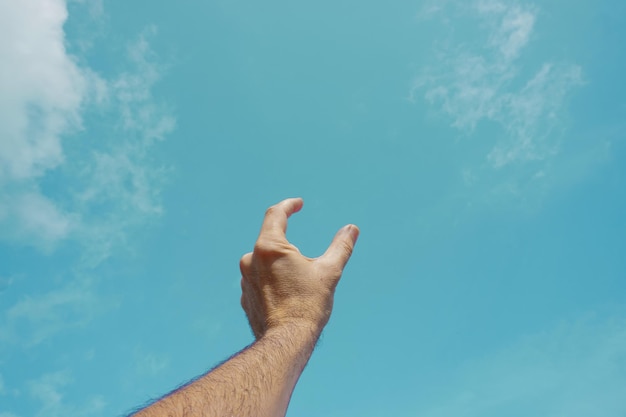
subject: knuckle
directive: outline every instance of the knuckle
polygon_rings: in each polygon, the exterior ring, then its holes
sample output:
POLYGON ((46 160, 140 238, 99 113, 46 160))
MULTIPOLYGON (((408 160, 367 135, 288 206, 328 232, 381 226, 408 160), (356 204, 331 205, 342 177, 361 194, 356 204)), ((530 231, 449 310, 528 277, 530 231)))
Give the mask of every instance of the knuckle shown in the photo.
POLYGON ((276 211, 277 209, 276 205, 273 205, 266 209, 265 215, 266 217, 269 216, 273 215, 276 211))
POLYGON ((244 296, 248 297, 252 296, 255 291, 256 291, 256 287, 257 287, 253 279, 251 279, 243 275, 240 282, 242 293, 244 296))
POLYGON ((242 274, 242 275, 246 275, 249 271, 251 267, 252 259, 252 254, 250 253, 246 253, 248 254, 243 255, 240 260, 239 263, 240 270, 242 274))
POLYGON ((247 316, 251 311, 251 305, 250 296, 246 291, 242 291, 242 294, 240 298, 240 303, 242 308, 246 314, 247 316))
POLYGON ((258 254, 262 256, 270 256, 278 254, 280 251, 280 246, 274 241, 270 239, 266 238, 259 238, 256 243, 254 249, 254 253, 258 254))

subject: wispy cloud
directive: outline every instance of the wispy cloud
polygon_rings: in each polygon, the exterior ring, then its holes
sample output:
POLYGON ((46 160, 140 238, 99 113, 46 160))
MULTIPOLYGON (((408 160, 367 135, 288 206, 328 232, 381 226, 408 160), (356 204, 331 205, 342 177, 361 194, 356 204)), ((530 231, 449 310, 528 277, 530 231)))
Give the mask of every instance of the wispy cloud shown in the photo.
POLYGON ((68 0, 71 2, 78 3, 87 7, 89 13, 92 18, 97 18, 101 17, 104 13, 104 5, 103 0, 68 0))
POLYGON ((106 403, 101 396, 95 396, 89 399, 81 406, 68 405, 64 397, 64 389, 73 383, 72 373, 68 370, 65 370, 56 372, 45 374, 38 378, 28 382, 29 392, 32 399, 40 406, 36 416, 47 417, 74 416, 78 417, 85 416, 92 416, 100 414, 106 406, 106 403))
POLYGON ((480 0, 472 3, 470 7, 454 2, 430 10, 427 16, 432 19, 445 14, 449 8, 462 8, 466 21, 458 22, 459 26, 466 24, 478 30, 478 42, 454 38, 446 42, 439 48, 433 65, 426 68, 415 78, 411 91, 411 99, 415 100, 420 94, 430 104, 451 119, 452 126, 470 136, 480 123, 491 122, 499 125, 503 133, 486 157, 492 168, 498 169, 507 166, 546 159, 558 152, 562 137, 561 130, 566 111, 567 97, 576 87, 583 84, 582 68, 577 65, 554 61, 544 62, 531 72, 523 59, 525 51, 533 41, 539 15, 539 8, 533 5, 495 0, 480 0))
POLYGON ((14 281, 14 277, 9 276, 7 277, 0 276, 0 294, 12 285, 14 281))
POLYGON ((168 368, 170 362, 169 357, 152 352, 148 352, 143 349, 137 348, 134 353, 136 368, 136 372, 141 375, 155 376, 168 368))
POLYGON ((117 300, 106 298, 97 293, 97 280, 85 275, 72 277, 59 287, 43 292, 22 295, 17 301, 0 311, 0 353, 9 348, 16 345, 22 348, 31 348, 38 345, 61 332, 86 326, 94 317, 118 306, 117 300))
POLYGON ((31 185, 13 193, 5 193, 3 201, 3 210, 0 216, 0 220, 3 224, 1 238, 15 240, 19 242, 35 242, 42 249, 49 250, 58 241, 67 237, 71 228, 71 215, 57 206, 54 201, 43 195, 35 186, 31 185))
POLYGON ((127 232, 161 215, 163 211, 160 201, 160 191, 166 180, 168 168, 152 161, 150 151, 153 146, 172 132, 175 126, 175 120, 168 108, 154 99, 152 95, 152 88, 162 75, 162 71, 149 45, 149 38, 155 35, 156 29, 150 27, 128 46, 129 70, 110 82, 107 108, 117 114, 118 123, 114 131, 115 139, 108 138, 111 145, 91 151, 87 163, 81 165, 76 175, 85 179, 73 196, 75 210, 81 216, 76 236, 86 243, 86 254, 90 263, 97 263, 107 258, 116 247, 124 247, 128 237, 127 232))
POLYGON ((505 350, 490 353, 485 359, 472 362, 460 372, 457 380, 450 381, 447 398, 438 405, 423 409, 417 415, 428 417, 484 417, 508 415, 518 415, 520 410, 525 410, 524 415, 581 417, 595 415, 606 417, 619 417, 626 414, 626 404, 623 399, 626 394, 626 322, 622 316, 609 319, 586 318, 572 323, 563 323, 545 332, 525 337, 505 350))
POLYGON ((53 335, 63 330, 86 325, 98 312, 105 308, 104 302, 96 296, 91 282, 86 279, 72 282, 63 287, 39 295, 26 295, 0 314, 0 341, 5 345, 17 343, 25 347, 31 347, 39 344, 53 335))

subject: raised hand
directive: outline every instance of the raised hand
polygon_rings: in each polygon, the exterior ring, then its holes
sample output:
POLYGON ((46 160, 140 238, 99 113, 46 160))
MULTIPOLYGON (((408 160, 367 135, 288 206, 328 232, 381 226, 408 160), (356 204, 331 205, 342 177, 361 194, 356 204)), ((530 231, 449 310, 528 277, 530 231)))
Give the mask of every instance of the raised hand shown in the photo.
POLYGON ((303 207, 303 199, 291 197, 269 208, 266 212, 260 234, 252 252, 243 256, 240 261, 242 294, 241 303, 257 340, 261 338, 268 330, 290 324, 308 327, 319 334, 328 321, 332 310, 335 288, 350 257, 359 234, 359 229, 353 225, 348 225, 339 230, 325 253, 317 258, 309 258, 302 255, 297 247, 288 242, 286 235, 288 218, 303 207))

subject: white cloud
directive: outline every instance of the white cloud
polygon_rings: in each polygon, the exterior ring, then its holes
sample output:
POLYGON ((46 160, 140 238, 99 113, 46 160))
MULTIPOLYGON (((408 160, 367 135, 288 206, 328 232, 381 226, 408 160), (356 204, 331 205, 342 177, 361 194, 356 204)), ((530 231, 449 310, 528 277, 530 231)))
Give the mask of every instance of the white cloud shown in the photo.
POLYGON ((20 242, 26 242, 37 241, 37 246, 48 251, 59 240, 64 238, 69 234, 71 227, 71 216, 67 213, 62 212, 53 201, 43 195, 35 189, 25 187, 11 195, 11 192, 5 192, 0 214, 0 222, 3 226, 0 232, 0 238, 9 239, 20 242))
POLYGON ((86 79, 72 58, 66 53, 62 27, 68 15, 63 0, 26 0, 18 2, 1 2, 0 7, 0 27, 2 31, 0 38, 0 53, 3 70, 0 74, 0 110, 3 122, 0 126, 0 180, 4 182, 11 180, 28 179, 39 176, 63 162, 63 156, 60 135, 69 129, 77 127, 80 121, 78 113, 86 90, 86 79))
POLYGON ((450 45, 441 51, 433 66, 425 70, 415 79, 411 92, 411 99, 415 99, 417 92, 423 92, 424 99, 452 119, 452 126, 466 133, 471 133, 479 123, 488 121, 497 123, 505 133, 486 158, 495 169, 511 165, 545 159, 558 152, 562 135, 560 131, 568 95, 575 87, 582 84, 582 69, 576 65, 564 63, 544 62, 533 76, 524 81, 521 58, 533 37, 539 9, 532 5, 492 0, 481 0, 472 4, 470 25, 479 28, 482 40, 475 44, 465 39, 453 41, 450 45))
POLYGON ((507 349, 493 353, 483 359, 472 362, 462 371, 457 379, 450 381, 447 397, 441 404, 422 410, 418 415, 426 417, 499 417, 503 415, 539 415, 547 417, 584 417, 592 415, 607 417, 620 417, 626 414, 626 352, 626 321, 622 316, 607 320, 587 319, 572 323, 564 323, 546 332, 525 337, 507 349))
MULTIPOLYGON (((126 69, 118 76, 107 81, 67 52, 64 28, 68 16, 66 0, 25 0, 18 2, 1 2, 0 10, 0 239, 34 246, 50 252, 60 241, 69 240, 82 244, 93 264, 106 259, 116 245, 125 241, 131 229, 162 213, 159 196, 164 170, 150 161, 149 149, 174 129, 175 121, 168 109, 152 97, 152 87, 161 78, 162 70, 157 64, 148 42, 156 30, 149 27, 136 42, 129 43, 126 69), (89 126, 83 126, 82 115, 95 108, 111 128, 107 131, 89 132, 89 126), (64 178, 58 181, 60 191, 50 192, 43 186, 53 174, 64 178), (86 149, 85 142, 94 143, 91 149, 86 149), (97 210, 106 206, 106 216, 97 210), (68 142, 69 135, 76 136, 68 142)), ((71 0, 89 8, 91 15, 97 17, 103 14, 102 2, 98 0, 71 0)))
POLYGON ((559 152, 559 142, 555 138, 560 138, 559 121, 566 96, 573 86, 582 84, 581 67, 573 66, 557 66, 550 64, 544 64, 537 74, 516 94, 506 94, 501 97, 506 100, 493 119, 500 121, 509 136, 508 140, 503 140, 494 147, 487 158, 496 169, 518 161, 540 160, 559 152))
POLYGON ((161 77, 162 69, 156 64, 154 54, 151 49, 148 41, 150 37, 156 35, 156 28, 152 26, 146 29, 136 41, 129 44, 127 50, 128 56, 133 66, 133 70, 125 73, 112 82, 112 88, 119 104, 124 128, 133 131, 139 131, 143 140, 148 141, 161 140, 174 128, 175 122, 165 109, 159 107, 154 102, 151 91, 153 86, 161 77))
MULTIPOLYGON (((54 0, 26 0, 18 2, 4 2, 0 3, 0 100, 0 220, 0 226, 12 228, 9 238, 18 235, 31 235, 37 227, 42 231, 41 238, 44 246, 64 237, 68 230, 68 220, 54 202, 39 193, 36 181, 48 171, 57 167, 64 162, 61 135, 80 128, 80 109, 88 90, 88 78, 66 52, 62 27, 67 17, 64 1, 54 0), (24 211, 24 205, 30 200, 34 206, 24 211)), ((8 233, 2 233, 1 237, 6 238, 8 233)))
MULTIPOLYGON (((509 61, 518 57, 521 51, 527 45, 534 27, 536 17, 532 9, 525 10, 518 6, 504 10, 504 16, 502 16, 500 26, 490 37, 490 43, 499 50, 504 60, 509 61)), ((482 9, 479 3, 479 9, 484 13, 492 14, 490 9, 482 9)))

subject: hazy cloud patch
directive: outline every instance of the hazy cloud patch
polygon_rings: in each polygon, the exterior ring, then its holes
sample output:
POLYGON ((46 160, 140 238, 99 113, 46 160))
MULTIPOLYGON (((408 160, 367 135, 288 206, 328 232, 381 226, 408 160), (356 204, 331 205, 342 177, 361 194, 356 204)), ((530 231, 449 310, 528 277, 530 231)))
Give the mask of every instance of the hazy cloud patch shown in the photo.
POLYGON ((549 417, 567 416, 572 417, 599 415, 606 417, 620 417, 626 413, 626 404, 623 400, 626 395, 626 319, 620 316, 602 320, 592 316, 575 322, 565 322, 547 331, 522 338, 508 348, 471 362, 459 374, 458 379, 450 383, 449 397, 439 405, 428 408, 418 414, 427 417, 486 417, 518 414, 517 410, 524 409, 528 413, 549 417))
POLYGON ((136 372, 141 375, 155 376, 168 368, 170 361, 167 356, 158 354, 153 352, 148 352, 143 349, 137 348, 134 353, 135 356, 136 372))

